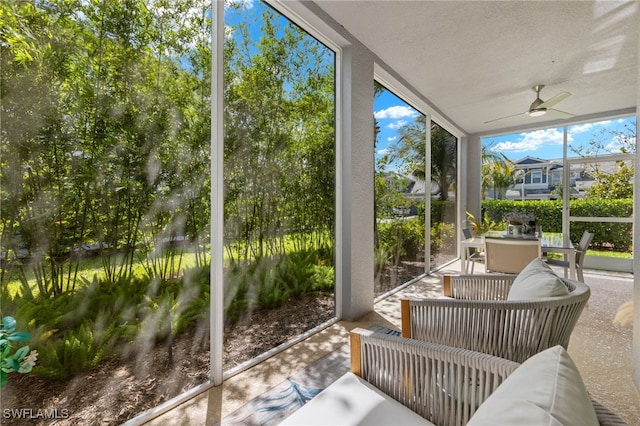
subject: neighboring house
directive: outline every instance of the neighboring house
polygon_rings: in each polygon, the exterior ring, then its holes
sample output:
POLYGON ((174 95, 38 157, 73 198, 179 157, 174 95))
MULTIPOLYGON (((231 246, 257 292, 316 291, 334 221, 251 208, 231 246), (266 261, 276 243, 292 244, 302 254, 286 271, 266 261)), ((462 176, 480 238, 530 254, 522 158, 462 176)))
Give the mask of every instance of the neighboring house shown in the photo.
MULTIPOLYGON (((549 160, 528 156, 514 162, 515 168, 514 175, 517 182, 506 191, 506 199, 539 200, 555 199, 559 197, 554 191, 557 185, 561 184, 563 171, 562 159, 555 159, 549 160)), ((585 165, 577 166, 573 165, 569 179, 572 198, 580 198, 584 196, 584 192, 593 184, 594 178, 585 165)), ((615 162, 601 159, 607 156, 600 156, 598 163, 601 170, 613 169, 615 162)), ((495 191, 488 191, 489 196, 495 191)))
POLYGON ((520 199, 550 199, 550 194, 554 186, 561 181, 562 175, 562 166, 556 162, 535 157, 528 156, 515 162, 515 169, 514 173, 517 183, 507 191, 507 198, 520 199))
POLYGON ((417 215, 418 211, 417 209, 417 205, 425 200, 426 189, 424 180, 419 180, 412 176, 406 176, 402 176, 409 181, 406 189, 403 193, 405 199, 409 200, 410 206, 406 209, 401 209, 401 215, 397 210, 396 215, 411 216, 417 215))

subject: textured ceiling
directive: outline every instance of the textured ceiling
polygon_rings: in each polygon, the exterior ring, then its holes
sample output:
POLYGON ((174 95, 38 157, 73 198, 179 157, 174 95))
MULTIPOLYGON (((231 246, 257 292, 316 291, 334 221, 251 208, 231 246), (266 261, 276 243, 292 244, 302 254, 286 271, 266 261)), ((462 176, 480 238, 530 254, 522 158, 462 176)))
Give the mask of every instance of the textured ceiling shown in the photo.
POLYGON ((486 121, 526 111, 536 96, 531 87, 538 84, 547 85, 540 96, 544 101, 565 90, 573 95, 558 104, 554 108, 575 114, 577 119, 636 107, 638 96, 638 68, 640 44, 640 2, 576 1, 333 1, 316 0, 316 4, 371 50, 385 63, 436 107, 441 114, 467 133, 486 134, 523 126, 542 127, 541 123, 557 122, 558 118, 549 114, 535 119, 525 114, 485 124, 486 121))

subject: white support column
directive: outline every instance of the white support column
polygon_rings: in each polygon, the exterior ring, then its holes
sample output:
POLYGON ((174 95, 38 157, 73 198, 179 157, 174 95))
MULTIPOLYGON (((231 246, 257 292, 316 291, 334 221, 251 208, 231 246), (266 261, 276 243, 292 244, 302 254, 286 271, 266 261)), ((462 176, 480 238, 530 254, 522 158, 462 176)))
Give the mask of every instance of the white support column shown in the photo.
POLYGON ((211 92, 213 96, 211 108, 211 144, 210 148, 211 166, 211 193, 210 232, 211 256, 210 267, 210 379, 213 385, 221 385, 223 380, 223 369, 222 365, 223 351, 223 269, 224 265, 223 254, 223 199, 224 195, 223 188, 224 141, 223 122, 223 107, 224 73, 223 54, 224 32, 224 0, 215 0, 212 5, 212 82, 211 92))
MULTIPOLYGON (((430 183, 432 182, 431 175, 431 126, 432 128, 431 114, 427 114, 425 118, 425 200, 425 245, 424 249, 425 253, 424 260, 424 272, 428 274, 431 269, 430 261, 431 257, 430 247, 431 247, 430 241, 431 215, 431 187, 430 183)), ((441 187, 441 192, 448 189, 443 189, 441 187)))
POLYGON ((466 200, 464 200, 465 208, 465 220, 466 218, 466 210, 475 216, 478 220, 482 220, 481 214, 482 190, 482 139, 477 135, 470 135, 467 139, 466 147, 465 151, 466 157, 465 169, 460 171, 460 177, 466 186, 466 200))
POLYGON ((339 195, 340 199, 338 206, 340 210, 336 235, 340 267, 337 278, 341 293, 338 316, 345 320, 354 320, 373 310, 374 288, 374 240, 373 236, 374 224, 374 130, 373 107, 374 65, 372 53, 357 43, 343 50, 343 59, 340 90, 342 95, 341 116, 341 144, 339 148, 340 169, 338 175, 339 195))
POLYGON ((570 188, 570 165, 568 162, 568 130, 567 126, 563 126, 563 164, 562 187, 563 191, 562 220, 562 231, 564 238, 563 244, 567 246, 571 244, 570 237, 570 188))
MULTIPOLYGON (((457 161, 457 174, 456 181, 457 207, 456 216, 460 225, 458 227, 461 234, 461 228, 465 227, 467 217, 466 214, 468 203, 468 198, 469 182, 467 182, 468 156, 467 152, 468 148, 469 138, 465 136, 458 138, 457 161)), ((460 240, 461 236, 460 234, 457 240, 460 240)))

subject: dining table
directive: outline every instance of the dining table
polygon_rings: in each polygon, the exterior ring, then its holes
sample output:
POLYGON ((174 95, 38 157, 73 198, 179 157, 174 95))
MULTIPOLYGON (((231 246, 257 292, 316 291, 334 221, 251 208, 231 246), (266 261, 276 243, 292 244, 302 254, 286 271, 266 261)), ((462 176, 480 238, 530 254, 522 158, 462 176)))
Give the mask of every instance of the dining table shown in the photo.
POLYGON ((565 243, 566 239, 560 233, 552 233, 544 234, 540 237, 529 235, 511 236, 502 231, 492 231, 479 236, 475 236, 461 241, 461 271, 467 274, 467 263, 470 257, 472 249, 481 250, 484 248, 484 244, 485 238, 507 238, 512 239, 516 238, 525 239, 541 239, 541 250, 543 254, 553 253, 557 253, 562 255, 565 261, 569 262, 569 278, 575 280, 576 278, 576 250, 574 246, 571 242, 565 243))

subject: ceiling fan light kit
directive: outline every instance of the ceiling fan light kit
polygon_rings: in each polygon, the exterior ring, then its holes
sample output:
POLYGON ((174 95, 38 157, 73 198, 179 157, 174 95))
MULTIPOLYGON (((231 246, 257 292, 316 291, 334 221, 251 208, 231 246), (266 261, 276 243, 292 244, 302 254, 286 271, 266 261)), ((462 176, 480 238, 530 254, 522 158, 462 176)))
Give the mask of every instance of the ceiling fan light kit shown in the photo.
POLYGON ((536 109, 533 109, 529 111, 528 110, 528 115, 532 117, 536 117, 541 116, 546 114, 546 108, 540 108, 536 109))
POLYGON ((485 122, 485 124, 492 122, 525 114, 529 115, 531 117, 539 117, 544 115, 548 112, 552 113, 556 116, 562 118, 568 118, 573 117, 574 114, 550 108, 571 95, 569 92, 563 92, 545 101, 540 98, 540 92, 546 86, 542 85, 537 85, 532 87, 532 89, 536 94, 536 99, 531 104, 528 110, 524 112, 491 120, 485 122))

